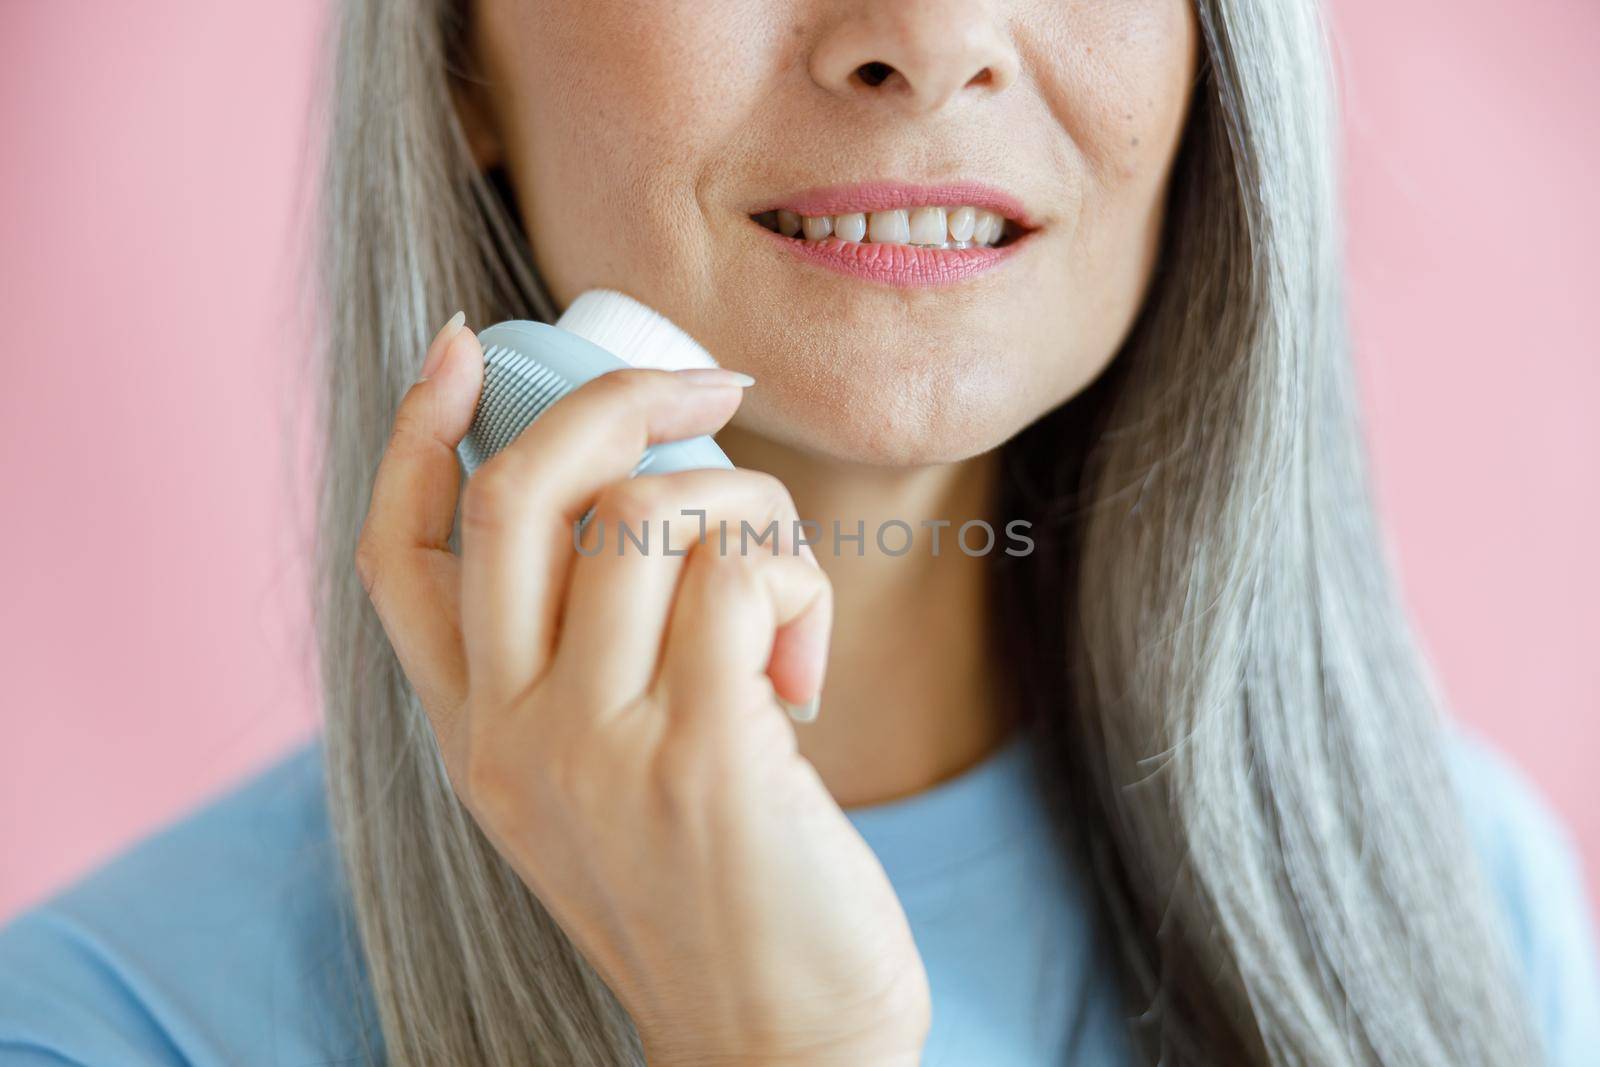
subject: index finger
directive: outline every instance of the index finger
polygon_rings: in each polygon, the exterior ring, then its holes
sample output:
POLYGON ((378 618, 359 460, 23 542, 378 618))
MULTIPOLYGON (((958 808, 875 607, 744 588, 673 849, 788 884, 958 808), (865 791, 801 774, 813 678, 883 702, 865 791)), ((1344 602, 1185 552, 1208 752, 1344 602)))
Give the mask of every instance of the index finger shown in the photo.
POLYGON ((483 376, 482 352, 473 333, 458 325, 449 337, 444 330, 430 348, 428 364, 437 364, 431 376, 415 381, 398 405, 388 443, 378 468, 356 555, 357 571, 406 674, 430 714, 459 706, 465 695, 465 665, 459 637, 459 562, 449 548, 460 478, 455 448, 470 426, 483 376))
POLYGON ((470 477, 462 504, 462 627, 474 695, 481 690, 498 704, 508 704, 541 677, 552 656, 560 611, 573 562, 573 526, 605 486, 630 475, 647 445, 714 432, 730 418, 740 401, 742 376, 710 369, 675 371, 633 368, 601 374, 559 400, 470 477))

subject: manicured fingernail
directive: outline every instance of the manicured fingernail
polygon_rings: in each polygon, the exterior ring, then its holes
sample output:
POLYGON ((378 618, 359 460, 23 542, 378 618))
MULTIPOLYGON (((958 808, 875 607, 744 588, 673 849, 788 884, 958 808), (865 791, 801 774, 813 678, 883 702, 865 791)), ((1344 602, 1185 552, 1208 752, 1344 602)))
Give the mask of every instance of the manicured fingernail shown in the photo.
POLYGON ((418 377, 425 379, 436 372, 451 341, 460 331, 464 325, 465 319, 464 311, 458 311, 443 325, 430 344, 427 357, 418 377))
POLYGON ((747 374, 718 367, 720 368, 693 368, 674 371, 677 380, 699 385, 750 387, 755 383, 755 379, 747 374))
POLYGON ((778 698, 779 703, 794 721, 804 723, 813 722, 817 717, 819 712, 820 698, 820 693, 804 704, 794 704, 782 699, 778 698))

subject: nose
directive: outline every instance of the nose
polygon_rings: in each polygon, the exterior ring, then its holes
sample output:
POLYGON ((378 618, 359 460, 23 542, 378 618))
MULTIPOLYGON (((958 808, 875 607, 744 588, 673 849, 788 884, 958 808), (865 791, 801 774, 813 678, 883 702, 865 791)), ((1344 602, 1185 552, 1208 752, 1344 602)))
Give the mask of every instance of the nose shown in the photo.
POLYGON ((835 94, 852 99, 884 99, 915 113, 934 112, 965 94, 992 95, 1002 91, 1018 78, 1019 58, 990 0, 870 0, 853 6, 851 14, 825 32, 810 55, 809 68, 814 82, 835 94))

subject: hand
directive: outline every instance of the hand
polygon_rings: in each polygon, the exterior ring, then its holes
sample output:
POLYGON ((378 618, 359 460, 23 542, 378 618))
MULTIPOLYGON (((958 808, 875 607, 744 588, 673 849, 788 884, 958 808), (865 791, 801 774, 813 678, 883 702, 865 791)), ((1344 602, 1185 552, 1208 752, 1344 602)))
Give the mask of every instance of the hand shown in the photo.
POLYGON ((733 415, 743 391, 712 374, 631 369, 607 373, 569 394, 475 472, 461 497, 462 554, 447 548, 461 482, 454 450, 470 425, 483 378, 482 351, 472 331, 446 328, 430 347, 423 374, 400 403, 361 537, 355 565, 400 661, 430 718, 454 789, 483 831, 612 989, 635 1023, 651 1066, 918 1064, 931 1015, 927 978, 900 904, 875 857, 797 749, 795 727, 773 698, 803 705, 821 689, 831 623, 831 587, 812 556, 794 554, 794 503, 776 478, 746 470, 700 470, 627 478, 646 444, 715 432, 733 415), (761 531, 779 521, 780 547, 737 548, 741 519, 761 531), (595 505, 585 545, 604 532, 604 550, 591 556, 574 551, 572 524, 595 505), (650 533, 650 552, 616 551, 618 522, 650 533), (705 509, 706 544, 692 544, 700 524, 681 510, 705 509), (661 551, 662 521, 670 519, 674 552, 661 551), (724 518, 731 533, 724 553, 715 533, 724 518))

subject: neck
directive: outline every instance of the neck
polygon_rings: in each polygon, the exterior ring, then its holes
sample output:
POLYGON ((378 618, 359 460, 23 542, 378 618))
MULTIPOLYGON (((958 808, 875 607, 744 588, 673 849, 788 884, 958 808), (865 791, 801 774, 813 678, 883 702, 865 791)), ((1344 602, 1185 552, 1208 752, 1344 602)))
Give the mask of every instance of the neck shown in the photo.
MULTIPOLYGON (((802 519, 819 523, 813 550, 833 585, 835 608, 829 662, 817 721, 796 725, 799 747, 843 807, 878 803, 919 792, 967 768, 994 748, 1010 728, 999 698, 989 640, 988 559, 962 552, 956 537, 964 521, 991 520, 999 450, 957 463, 909 468, 872 467, 838 462, 727 426, 716 439, 736 466, 766 471, 787 484, 802 519), (909 526, 914 539, 902 556, 908 533, 899 525, 883 529, 884 547, 878 544, 879 527, 896 520, 909 526), (939 553, 933 554, 933 532, 923 520, 949 520, 939 531, 939 553)), ((976 551, 982 543, 981 529, 972 530, 968 544, 976 551)), ((1004 530, 996 527, 994 552, 1004 549, 1004 530)))

